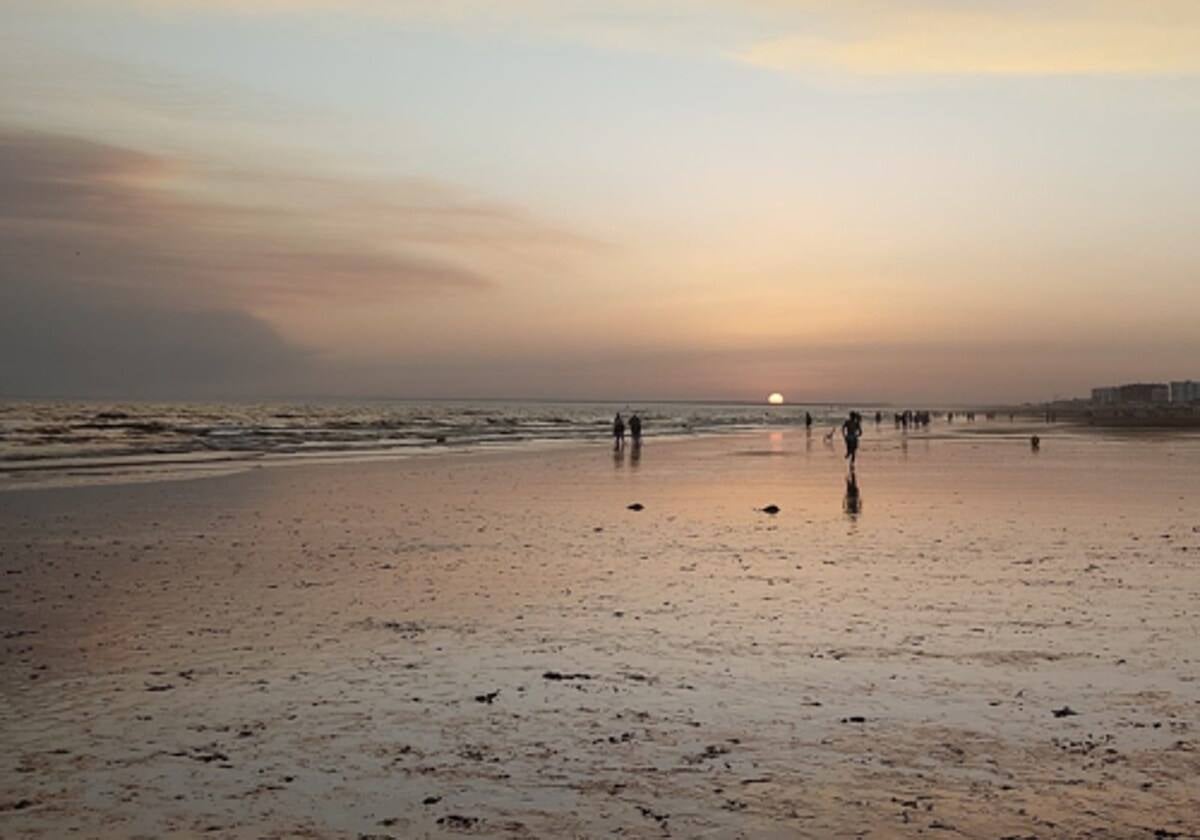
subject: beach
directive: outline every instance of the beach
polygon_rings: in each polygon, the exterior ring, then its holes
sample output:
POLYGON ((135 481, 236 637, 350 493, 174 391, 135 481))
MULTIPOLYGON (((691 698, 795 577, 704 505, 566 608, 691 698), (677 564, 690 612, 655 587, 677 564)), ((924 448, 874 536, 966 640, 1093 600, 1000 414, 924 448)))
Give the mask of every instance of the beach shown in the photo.
POLYGON ((903 434, 868 423, 852 488, 840 448, 798 427, 649 441, 638 451, 587 441, 351 462, 253 464, 213 477, 19 489, 0 493, 0 631, 4 632, 0 833, 5 837, 780 837, 1200 837, 1200 438, 1043 433, 1041 452, 1031 452, 1027 434, 903 434))

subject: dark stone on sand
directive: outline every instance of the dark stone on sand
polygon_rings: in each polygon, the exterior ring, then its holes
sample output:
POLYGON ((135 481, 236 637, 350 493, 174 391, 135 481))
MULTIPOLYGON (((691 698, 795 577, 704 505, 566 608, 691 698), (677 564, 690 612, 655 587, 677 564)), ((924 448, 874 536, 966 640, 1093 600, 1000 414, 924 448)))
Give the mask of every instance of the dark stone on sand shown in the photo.
POLYGON ((761 511, 770 515, 774 515, 779 513, 781 509, 776 504, 770 504, 760 509, 761 511))
POLYGON ((618 736, 609 736, 606 738, 598 738, 593 740, 593 743, 602 743, 606 741, 611 744, 626 743, 632 740, 636 735, 632 732, 625 732, 618 736))
MULTIPOLYGON (((379 627, 399 634, 407 638, 413 638, 424 633, 426 628, 418 622, 412 621, 406 621, 386 620, 377 624, 379 627)), ((369 627, 376 626, 376 622, 370 619, 363 623, 369 627)))
POLYGON ((1052 710, 1054 717, 1059 718, 1078 715, 1079 713, 1065 704, 1062 708, 1052 710))
POLYGON ((444 826, 449 829, 458 830, 468 830, 479 824, 480 818, 474 817, 470 817, 454 814, 450 814, 438 819, 437 823, 444 826))
POLYGON ((854 723, 859 724, 867 722, 864 716, 855 715, 844 718, 842 718, 841 723, 854 723))
POLYGON ((543 679, 554 681, 579 680, 589 680, 593 678, 590 674, 582 673, 565 673, 554 671, 548 671, 543 674, 543 679))
POLYGON ((474 696, 475 701, 481 703, 492 704, 498 696, 500 692, 500 690, 490 692, 474 696))
POLYGON ((658 813, 647 807, 639 805, 637 806, 640 813, 645 817, 653 820, 665 827, 666 822, 670 819, 670 815, 665 813, 658 813))
POLYGON ((698 764, 704 761, 716 759, 730 752, 730 748, 720 745, 707 745, 704 750, 699 753, 693 755, 685 756, 684 761, 689 764, 698 764))
POLYGON ((644 510, 644 505, 640 503, 635 502, 627 506, 627 509, 636 512, 644 510))
POLYGON ((442 797, 430 795, 425 797, 422 801, 422 804, 427 806, 434 804, 441 801, 442 797))
POLYGON ((26 799, 21 799, 9 804, 0 805, 0 811, 14 811, 23 810, 33 806, 35 804, 32 800, 26 799))
POLYGON ((172 690, 175 688, 172 684, 151 684, 146 686, 146 691, 151 692, 162 692, 172 690))

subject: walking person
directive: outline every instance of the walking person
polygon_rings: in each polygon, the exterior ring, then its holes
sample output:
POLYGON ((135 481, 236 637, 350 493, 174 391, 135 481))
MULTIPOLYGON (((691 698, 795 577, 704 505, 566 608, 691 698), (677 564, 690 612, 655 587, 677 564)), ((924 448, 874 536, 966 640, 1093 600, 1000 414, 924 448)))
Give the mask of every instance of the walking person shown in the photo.
POLYGON ((625 428, 625 423, 619 411, 615 416, 612 427, 612 431, 614 439, 614 449, 618 450, 622 448, 624 444, 625 428))
POLYGON ((841 430, 846 447, 845 457, 849 462, 852 471, 856 462, 856 455, 860 438, 862 434, 861 416, 853 410, 843 424, 841 430))
POLYGON ((638 447, 641 445, 642 427, 642 422, 639 416, 635 413, 629 418, 629 429, 634 447, 638 447))

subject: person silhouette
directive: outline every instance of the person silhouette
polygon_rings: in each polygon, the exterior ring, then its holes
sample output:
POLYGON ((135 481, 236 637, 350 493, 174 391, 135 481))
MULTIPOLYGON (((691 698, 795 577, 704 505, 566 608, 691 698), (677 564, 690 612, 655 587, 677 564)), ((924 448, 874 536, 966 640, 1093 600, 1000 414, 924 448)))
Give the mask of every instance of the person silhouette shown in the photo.
POLYGON ((806 411, 805 414, 805 424, 806 430, 810 432, 813 424, 813 418, 810 412, 806 411))
POLYGON ((855 472, 852 467, 846 478, 846 485, 845 494, 843 500, 843 510, 852 520, 857 518, 862 510, 862 499, 855 472))
POLYGON ((852 411, 842 425, 841 431, 846 447, 846 453, 844 457, 849 461, 852 470, 856 462, 856 455, 860 438, 862 433, 861 417, 857 411, 852 411))
POLYGON ((642 421, 636 413, 630 417, 628 425, 634 447, 640 446, 642 431, 642 421))
POLYGON ((614 439, 614 449, 618 449, 623 448, 625 432, 625 423, 619 411, 615 416, 612 427, 612 432, 614 439))

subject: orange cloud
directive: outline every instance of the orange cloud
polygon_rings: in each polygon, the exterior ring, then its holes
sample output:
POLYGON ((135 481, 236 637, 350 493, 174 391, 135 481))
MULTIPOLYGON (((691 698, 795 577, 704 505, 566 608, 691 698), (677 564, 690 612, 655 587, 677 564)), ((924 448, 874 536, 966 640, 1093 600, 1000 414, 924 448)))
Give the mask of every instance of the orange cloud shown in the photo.
POLYGON ((821 26, 761 40, 733 54, 740 60, 770 69, 800 72, 836 72, 867 75, 1136 75, 1193 74, 1200 72, 1200 4, 1149 0, 1145 3, 1075 2, 1044 3, 1029 7, 973 5, 953 7, 930 3, 882 5, 848 4, 845 10, 820 15, 821 26))
POLYGON ((511 29, 611 48, 713 54, 764 68, 788 72, 866 75, 1175 75, 1200 74, 1200 5, 1190 0, 1054 0, 1033 4, 993 2, 955 3, 939 0, 718 0, 700 3, 677 0, 614 0, 605 4, 589 0, 444 0, 435 4, 408 0, 94 0, 155 10, 186 9, 256 15, 309 13, 380 16, 451 28, 511 29))

